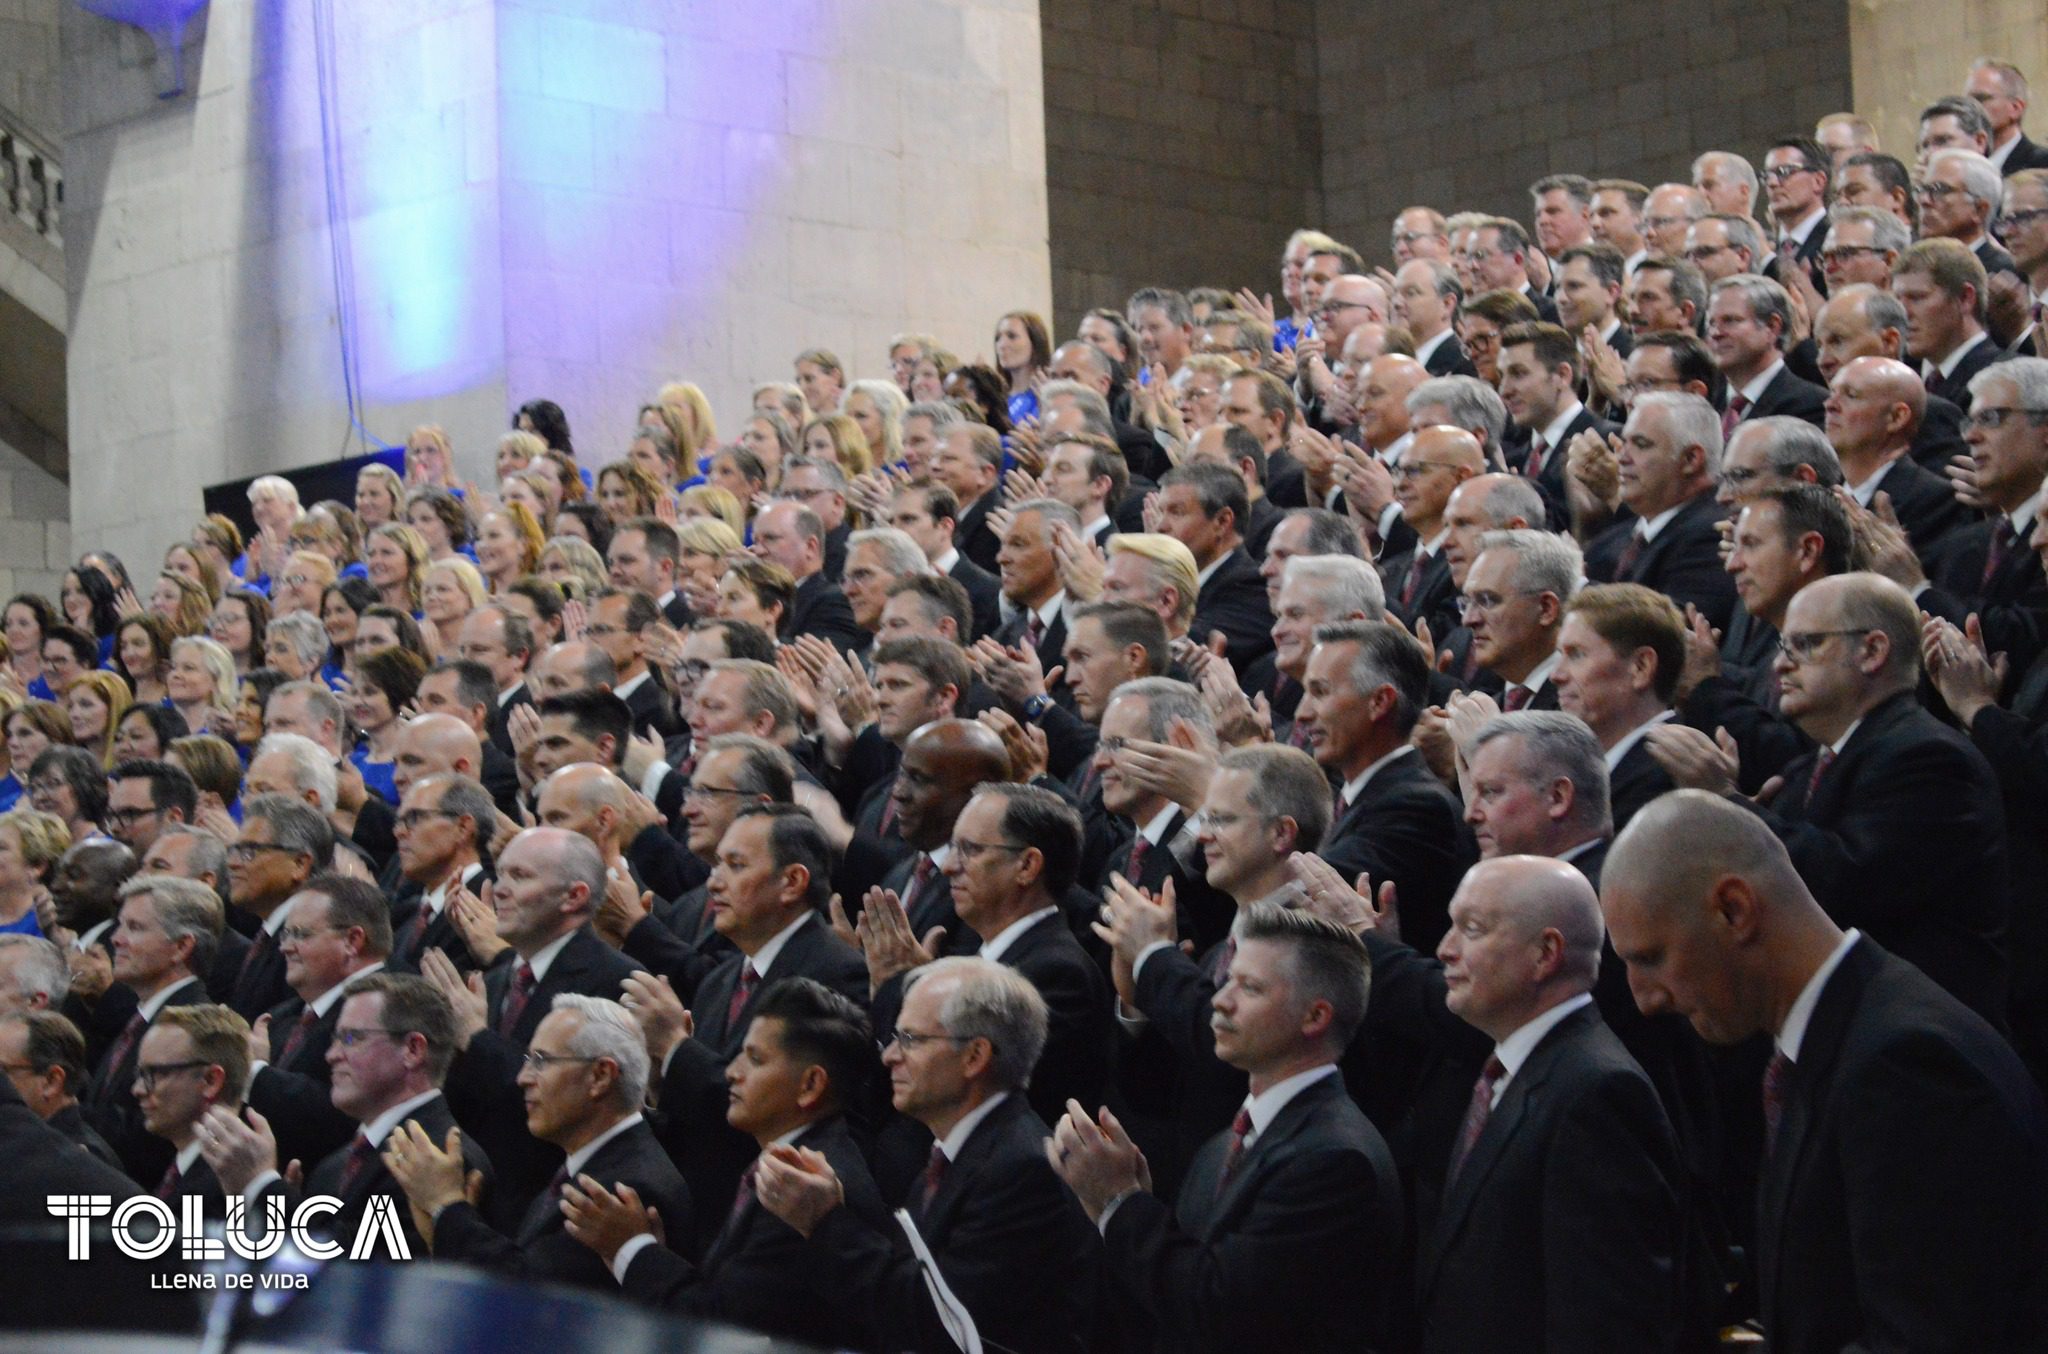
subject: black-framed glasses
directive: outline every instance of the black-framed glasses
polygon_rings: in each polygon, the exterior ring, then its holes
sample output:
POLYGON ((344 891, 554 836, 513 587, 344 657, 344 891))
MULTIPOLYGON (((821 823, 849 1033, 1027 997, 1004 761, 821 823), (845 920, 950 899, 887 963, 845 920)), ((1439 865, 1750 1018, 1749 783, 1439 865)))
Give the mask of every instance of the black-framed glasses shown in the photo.
POLYGON ((936 1042, 947 1042, 957 1044, 969 1043, 981 1036, 960 1036, 942 1032, 924 1033, 904 1030, 899 1028, 890 1040, 878 1041, 878 1047, 885 1050, 892 1044, 896 1046, 906 1055, 914 1053, 921 1047, 936 1042))
POLYGON ((580 1056, 551 1054, 536 1050, 529 1050, 522 1058, 522 1067, 538 1074, 545 1073, 551 1066, 574 1064, 586 1064, 601 1060, 595 1056, 580 1056))
POLYGON ((402 811, 395 818, 396 826, 410 831, 417 829, 427 821, 435 818, 456 820, 463 816, 449 811, 438 809, 415 808, 402 811))
POLYGON ((161 1064, 137 1065, 136 1082, 145 1093, 153 1092, 162 1078, 216 1065, 204 1059, 161 1064))
POLYGON ((247 862, 251 861, 264 852, 280 852, 297 855, 296 849, 277 843, 238 841, 227 846, 226 854, 231 858, 247 862))
POLYGON ((2003 212, 1997 225, 2001 233, 2013 227, 2024 227, 2030 222, 2048 216, 2048 208, 2041 208, 2003 212))
POLYGON ((1966 191, 1963 186, 1937 182, 1924 182, 1916 186, 1916 197, 1940 201, 1954 194, 1966 191))
POLYGON ((1836 637, 1862 636, 1870 632, 1863 629, 1838 629, 1832 630, 1780 634, 1779 651, 1801 664, 1812 662, 1827 640, 1836 637))
POLYGON ((1827 172, 1819 168, 1801 163, 1796 165, 1783 165, 1768 167, 1764 171, 1765 177, 1777 182, 1782 182, 1796 175, 1807 173, 1823 174, 1827 172))
POLYGON ((952 851, 964 862, 970 862, 989 852, 1000 851, 1016 854, 1032 849, 1028 846, 1005 843, 987 843, 956 837, 950 843, 952 851))
POLYGON ((163 810, 151 808, 121 808, 107 810, 103 816, 107 825, 113 827, 131 827, 149 818, 159 815, 163 810))
POLYGON ((2014 416, 2023 416, 2036 422, 2048 415, 2048 410, 2031 410, 2014 407, 1992 407, 1980 406, 1973 408, 1965 414, 1963 421, 1965 428, 1999 429, 2014 416))

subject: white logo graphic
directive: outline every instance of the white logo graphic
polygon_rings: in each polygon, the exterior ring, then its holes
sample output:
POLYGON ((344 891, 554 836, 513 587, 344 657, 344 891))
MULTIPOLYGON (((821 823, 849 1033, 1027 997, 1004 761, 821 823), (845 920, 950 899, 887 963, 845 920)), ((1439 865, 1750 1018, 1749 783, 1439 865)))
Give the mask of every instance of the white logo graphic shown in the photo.
MULTIPOLYGON (((139 1260, 156 1260, 182 1241, 181 1258, 188 1261, 224 1260, 227 1250, 248 1261, 267 1260, 278 1252, 288 1235, 304 1256, 321 1261, 341 1258, 345 1251, 339 1243, 319 1238, 311 1229, 316 1220, 340 1212, 341 1200, 331 1195, 310 1196, 299 1203, 287 1222, 285 1200, 274 1195, 264 1198, 264 1228, 255 1241, 246 1234, 246 1203, 240 1196, 227 1200, 225 1241, 206 1235, 202 1200, 195 1196, 184 1197, 176 1214, 169 1203, 149 1195, 134 1196, 116 1206, 112 1195, 47 1195, 48 1212, 67 1221, 68 1260, 90 1260, 92 1220, 109 1217, 115 1246, 126 1257, 139 1260), (145 1215, 153 1220, 153 1227, 142 1229, 143 1240, 136 1235, 136 1222, 145 1215)), ((393 1260, 410 1260, 395 1201, 389 1196, 372 1196, 346 1255, 351 1260, 374 1258, 381 1238, 383 1253, 393 1260)))

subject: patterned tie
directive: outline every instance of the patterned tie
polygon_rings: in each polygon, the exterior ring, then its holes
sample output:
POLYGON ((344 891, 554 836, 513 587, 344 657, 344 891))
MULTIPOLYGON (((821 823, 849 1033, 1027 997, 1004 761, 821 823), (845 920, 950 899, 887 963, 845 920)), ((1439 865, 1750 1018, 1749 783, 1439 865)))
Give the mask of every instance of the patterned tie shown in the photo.
POLYGON ((1531 479, 1540 479, 1549 448, 1545 438, 1540 434, 1534 434, 1532 438, 1529 454, 1526 459, 1524 468, 1526 476, 1531 479))
POLYGON ((277 950, 277 941, 271 931, 265 928, 259 930, 240 967, 236 982, 237 988, 249 981, 262 959, 277 950))
POLYGON ((280 1053, 275 1061, 280 1066, 288 1065, 294 1056, 303 1046, 306 1039, 319 1018, 312 1007, 308 1006, 303 1009, 299 1018, 290 1033, 280 1053))
POLYGON ((1825 746, 1820 749, 1806 787, 1805 803, 1810 806, 1814 795, 1824 775, 1835 759, 1837 755, 1832 747, 1825 746))
POLYGON ((1643 523, 1639 522, 1631 533, 1628 543, 1617 560, 1614 572, 1614 582, 1633 581, 1628 576, 1642 555, 1646 542, 1643 523))
POLYGON ((1750 407, 1752 403, 1744 394, 1736 393, 1722 417, 1722 429, 1724 440, 1732 434, 1736 426, 1750 407))
POLYGON ((1238 1110, 1231 1127, 1232 1139, 1218 1176, 1216 1190, 1219 1198, 1227 1188, 1240 1164, 1245 1153, 1247 1140, 1252 1134, 1253 1124, 1248 1102, 1238 1110))
POLYGON ((888 836, 895 821, 896 807, 893 793, 885 795, 885 806, 880 819, 878 829, 878 834, 884 837, 888 836))
POLYGON ((760 979, 751 961, 744 961, 740 978, 729 1000, 726 1016, 726 1027, 729 1035, 734 1029, 741 1013, 754 991, 760 979))
POLYGON ((1039 615, 1033 612, 1026 627, 1025 636, 1031 649, 1035 651, 1040 647, 1045 633, 1045 626, 1039 615))
POLYGON ((1507 1070, 1497 1055, 1489 1058, 1475 1084, 1468 1110, 1462 1125, 1446 1181, 1446 1191, 1454 1183, 1474 1146, 1482 1134, 1492 1112, 1494 1087, 1507 1070))
POLYGON ((377 1155, 377 1150, 360 1131, 352 1141, 340 1176, 340 1188, 345 1192, 362 1173, 377 1155))
POLYGON ((2017 535, 2009 515, 2002 515, 1992 531, 1980 583, 1980 592, 1988 593, 1994 578, 2002 568, 2009 557, 2017 540, 2017 535))
POLYGON ((513 1037, 513 1031, 529 1001, 536 979, 530 964, 522 960, 506 993, 501 1009, 498 1028, 500 1035, 509 1039, 513 1037))
POLYGON ((1775 1051, 1765 1071, 1762 1083, 1762 1106, 1766 1130, 1766 1156, 1774 1153, 1776 1139, 1783 1111, 1785 1080, 1793 1062, 1780 1051, 1775 1051))
POLYGON ((175 1160, 165 1172, 154 1192, 156 1197, 166 1202, 176 1199, 181 1178, 181 1172, 175 1160))
POLYGON ((138 1011, 131 1018, 110 1050, 104 1065, 110 1074, 118 1069, 133 1050, 148 1025, 147 1019, 138 1011))
POLYGON ((1509 684, 1504 693, 1503 710, 1510 713, 1518 711, 1526 707, 1532 698, 1532 692, 1528 687, 1518 684, 1509 684))
POLYGON ((1419 591, 1431 557, 1418 547, 1405 577, 1399 597, 1400 604, 1404 609, 1412 605, 1419 591))
POLYGON ((1135 884, 1141 879, 1144 862, 1153 844, 1141 834, 1133 838, 1130 855, 1127 865, 1126 878, 1135 884))
POLYGON ((409 964, 418 962, 419 956, 418 951, 423 940, 430 909, 423 895, 418 906, 394 944, 394 955, 401 961, 409 964))
POLYGON ((759 1157, 750 1163, 741 1176, 732 1207, 729 1212, 725 1229, 731 1229, 755 1198, 754 1188, 759 1168, 759 1157))
POLYGON ((948 1170, 950 1163, 940 1143, 934 1142, 922 1180, 921 1196, 921 1210, 928 1210, 948 1170))
POLYGON ((929 854, 920 852, 913 871, 912 880, 901 901, 906 916, 910 915, 914 903, 922 894, 924 887, 935 871, 936 867, 929 854))

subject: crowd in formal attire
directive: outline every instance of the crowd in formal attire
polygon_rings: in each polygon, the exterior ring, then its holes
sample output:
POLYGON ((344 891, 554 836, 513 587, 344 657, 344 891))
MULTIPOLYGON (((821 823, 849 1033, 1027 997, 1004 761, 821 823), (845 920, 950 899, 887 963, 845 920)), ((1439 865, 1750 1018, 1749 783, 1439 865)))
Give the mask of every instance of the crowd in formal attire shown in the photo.
POLYGON ((253 481, 247 519, 207 515, 150 576, 91 549, 50 597, 7 601, 0 686, 0 1138, 63 1188, 204 1202, 337 1196, 337 1235, 392 1198, 414 1263, 456 1262, 842 1349, 956 1348, 912 1235, 991 1349, 1701 1350, 1758 1330, 1774 1350, 2039 1348, 2048 1335, 2048 711, 2048 360, 2037 332, 2048 281, 2048 153, 2025 137, 2022 73, 1988 59, 1923 114, 1910 164, 1846 112, 1746 157, 1708 149, 1683 183, 1551 175, 1530 186, 1530 221, 1415 205, 1394 218, 1388 267, 1311 228, 1285 242, 1278 290, 1147 287, 1057 341, 1030 311, 1001 316, 986 363, 913 332, 876 347, 873 379, 817 347, 757 391, 730 441, 690 382, 656 391, 624 456, 586 470, 558 405, 522 404, 482 483, 439 427, 361 469, 352 502, 306 504, 283 474, 253 481))

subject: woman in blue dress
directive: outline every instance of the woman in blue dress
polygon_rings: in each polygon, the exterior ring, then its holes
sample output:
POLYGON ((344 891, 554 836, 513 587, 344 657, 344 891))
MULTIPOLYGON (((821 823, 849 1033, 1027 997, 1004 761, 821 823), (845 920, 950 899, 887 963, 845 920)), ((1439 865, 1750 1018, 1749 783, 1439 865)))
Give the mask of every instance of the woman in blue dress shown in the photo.
POLYGON ((1043 318, 1032 312, 1018 310, 1003 314, 997 325, 994 337, 995 364, 1007 380, 1007 413, 1012 424, 1018 424, 1039 414, 1037 388, 1050 364, 1052 352, 1048 327, 1043 318))
POLYGON ((395 806, 399 800, 394 780, 396 750, 405 726, 398 713, 413 701, 427 665, 418 655, 398 646, 391 646, 356 655, 352 683, 344 698, 351 720, 362 734, 350 756, 363 778, 366 788, 395 806))
POLYGON ((37 897, 46 889, 52 870, 70 844, 70 834, 62 820, 52 815, 23 807, 0 815, 0 934, 43 935, 35 907, 37 897))
POLYGON ((4 635, 6 652, 13 671, 32 700, 53 700, 54 695, 43 674, 42 657, 43 642, 47 631, 62 619, 47 599, 37 593, 22 593, 11 598, 0 613, 0 635, 4 635))

